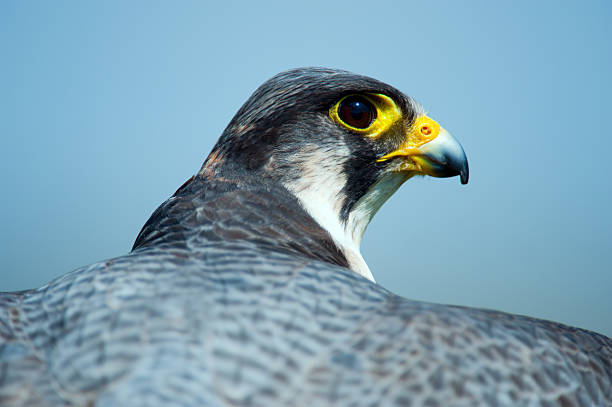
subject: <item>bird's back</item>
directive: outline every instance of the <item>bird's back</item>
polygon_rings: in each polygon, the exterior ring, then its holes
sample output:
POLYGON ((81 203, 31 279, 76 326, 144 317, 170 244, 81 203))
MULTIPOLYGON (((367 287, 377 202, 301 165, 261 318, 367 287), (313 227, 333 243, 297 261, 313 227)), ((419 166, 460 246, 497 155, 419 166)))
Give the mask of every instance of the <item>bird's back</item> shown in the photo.
POLYGON ((222 260, 237 251, 238 246, 217 241, 198 254, 179 250, 170 253, 147 249, 75 271, 38 290, 3 296, 0 394, 3 405, 103 405, 375 405, 385 399, 385 405, 527 405, 547 400, 554 405, 611 405, 612 346, 609 339, 593 333, 548 322, 496 312, 410 301, 395 295, 344 268, 309 259, 244 247, 240 248, 242 262, 222 260), (263 272, 260 263, 269 265, 263 272))

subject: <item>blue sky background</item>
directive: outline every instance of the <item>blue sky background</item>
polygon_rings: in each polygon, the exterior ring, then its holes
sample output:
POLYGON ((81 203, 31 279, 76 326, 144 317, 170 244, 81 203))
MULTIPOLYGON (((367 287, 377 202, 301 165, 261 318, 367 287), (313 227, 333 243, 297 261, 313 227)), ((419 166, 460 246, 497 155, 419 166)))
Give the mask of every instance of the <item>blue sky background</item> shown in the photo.
POLYGON ((128 252, 139 230, 154 209, 195 173, 232 116, 259 84, 280 71, 299 66, 329 66, 377 77, 414 97, 463 144, 471 164, 470 185, 461 186, 458 179, 412 179, 381 209, 365 234, 362 251, 380 285, 413 299, 495 309, 550 319, 612 335, 612 197, 611 142, 612 3, 607 1, 443 2, 434 1, 306 2, 298 6, 289 2, 33 2, 6 1, 0 2, 0 191, 0 291, 36 287, 76 267, 128 252))

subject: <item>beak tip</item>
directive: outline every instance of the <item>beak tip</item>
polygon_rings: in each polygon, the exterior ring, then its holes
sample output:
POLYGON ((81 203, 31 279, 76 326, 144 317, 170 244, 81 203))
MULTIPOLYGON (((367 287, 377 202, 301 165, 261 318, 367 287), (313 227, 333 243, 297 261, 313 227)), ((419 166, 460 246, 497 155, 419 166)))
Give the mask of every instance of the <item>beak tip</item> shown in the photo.
POLYGON ((468 184, 469 176, 469 168, 467 164, 467 161, 465 161, 465 167, 461 170, 460 175, 461 184, 464 185, 468 184))

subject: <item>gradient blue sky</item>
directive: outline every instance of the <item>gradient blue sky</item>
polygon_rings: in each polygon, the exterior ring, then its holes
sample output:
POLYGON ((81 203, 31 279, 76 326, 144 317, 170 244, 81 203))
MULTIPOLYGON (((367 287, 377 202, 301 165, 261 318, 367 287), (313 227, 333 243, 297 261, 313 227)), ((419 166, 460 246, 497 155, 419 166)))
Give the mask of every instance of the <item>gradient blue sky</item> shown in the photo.
POLYGON ((399 294, 414 299, 495 309, 550 319, 612 335, 612 187, 610 163, 611 142, 612 2, 603 1, 579 2, 440 2, 436 1, 304 2, 300 6, 283 2, 36 2, 4 1, 0 3, 0 133, 2 137, 0 168, 0 290, 16 290, 39 286, 76 267, 128 252, 138 231, 153 210, 198 169, 231 117, 257 86, 279 71, 298 66, 329 66, 380 78, 414 97, 464 145, 471 167, 470 185, 461 186, 458 179, 421 178, 408 181, 380 211, 365 234, 362 251, 379 283, 399 294))

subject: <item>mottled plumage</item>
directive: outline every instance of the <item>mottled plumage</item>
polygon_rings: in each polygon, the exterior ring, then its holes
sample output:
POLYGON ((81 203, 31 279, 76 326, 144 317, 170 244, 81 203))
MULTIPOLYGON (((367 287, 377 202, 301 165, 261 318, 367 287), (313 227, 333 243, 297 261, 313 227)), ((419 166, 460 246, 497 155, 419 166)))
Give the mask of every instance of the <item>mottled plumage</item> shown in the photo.
POLYGON ((337 129, 326 117, 330 105, 349 92, 376 92, 392 96, 402 108, 408 124, 422 113, 417 104, 386 84, 344 72, 309 68, 278 75, 257 91, 231 122, 199 173, 156 210, 140 233, 130 254, 75 270, 36 290, 0 294, 0 406, 429 406, 612 406, 612 340, 599 334, 550 322, 498 312, 405 300, 351 270, 351 251, 324 225, 318 224, 301 194, 317 178, 305 156, 322 151, 342 165, 319 163, 334 178, 346 174, 335 213, 346 223, 391 164, 375 160, 398 146, 396 138, 369 140, 337 129))

